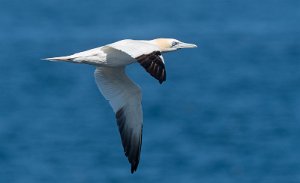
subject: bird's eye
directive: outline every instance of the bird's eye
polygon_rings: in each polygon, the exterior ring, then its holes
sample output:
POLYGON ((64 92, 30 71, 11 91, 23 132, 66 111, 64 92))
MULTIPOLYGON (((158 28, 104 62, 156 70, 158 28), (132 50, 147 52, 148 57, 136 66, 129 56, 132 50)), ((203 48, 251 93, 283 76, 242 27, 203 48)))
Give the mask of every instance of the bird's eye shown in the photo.
POLYGON ((177 45, 178 44, 180 43, 176 41, 173 41, 172 43, 172 47, 177 45))

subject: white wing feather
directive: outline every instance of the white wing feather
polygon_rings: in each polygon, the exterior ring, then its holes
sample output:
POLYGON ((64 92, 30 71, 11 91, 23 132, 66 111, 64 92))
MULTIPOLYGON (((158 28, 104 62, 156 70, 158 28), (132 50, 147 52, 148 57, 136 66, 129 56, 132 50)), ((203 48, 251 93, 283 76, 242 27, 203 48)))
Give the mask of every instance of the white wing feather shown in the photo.
POLYGON ((142 126, 143 120, 142 115, 141 96, 141 92, 138 86, 129 79, 125 73, 124 67, 97 67, 95 73, 95 77, 97 85, 103 95, 110 103, 116 115, 117 122, 119 129, 125 154, 131 164, 131 172, 136 171, 139 161, 142 141, 142 126))

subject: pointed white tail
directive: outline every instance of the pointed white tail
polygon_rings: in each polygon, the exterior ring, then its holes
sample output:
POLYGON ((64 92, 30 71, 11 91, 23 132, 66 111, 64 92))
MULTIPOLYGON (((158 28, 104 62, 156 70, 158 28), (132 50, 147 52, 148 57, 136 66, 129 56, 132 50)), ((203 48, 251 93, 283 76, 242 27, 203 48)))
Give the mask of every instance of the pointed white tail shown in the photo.
POLYGON ((58 57, 46 58, 42 60, 55 61, 68 61, 73 59, 73 57, 71 56, 60 56, 62 57, 58 57))

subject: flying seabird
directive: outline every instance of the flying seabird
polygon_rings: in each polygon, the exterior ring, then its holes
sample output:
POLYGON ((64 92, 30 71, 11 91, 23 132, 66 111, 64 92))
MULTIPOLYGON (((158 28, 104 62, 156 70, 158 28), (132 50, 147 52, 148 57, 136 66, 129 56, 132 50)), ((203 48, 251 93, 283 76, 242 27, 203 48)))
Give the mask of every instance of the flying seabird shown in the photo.
POLYGON ((102 94, 109 102, 115 114, 116 119, 120 134, 124 151, 131 165, 131 173, 136 171, 139 163, 142 141, 142 137, 143 115, 141 101, 142 97, 140 87, 131 80, 125 73, 125 67, 130 64, 137 62, 152 76, 159 81, 160 84, 166 81, 166 70, 162 53, 173 51, 183 48, 193 48, 198 47, 194 44, 184 43, 175 39, 165 38, 158 38, 160 39, 148 40, 135 40, 127 39, 119 41, 100 47, 66 56, 47 58, 44 60, 55 61, 63 61, 75 63, 82 63, 97 66, 94 74, 97 86, 102 94))

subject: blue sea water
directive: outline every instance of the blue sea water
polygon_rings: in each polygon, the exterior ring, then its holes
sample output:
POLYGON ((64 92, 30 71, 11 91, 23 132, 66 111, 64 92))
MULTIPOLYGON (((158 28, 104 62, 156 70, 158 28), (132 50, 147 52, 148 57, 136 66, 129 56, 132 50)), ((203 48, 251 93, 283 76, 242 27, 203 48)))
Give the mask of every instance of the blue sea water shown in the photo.
POLYGON ((128 1, 115 0, 107 1, 88 0, 84 1, 34 0, 29 1, 1 0, 0 15, 0 183, 69 183, 129 182, 250 183, 300 183, 300 10, 300 1, 296 0, 224 0, 214 1, 208 0, 140 1, 136 0, 128 1), (144 127, 141 161, 138 170, 134 175, 130 174, 130 167, 124 155, 113 112, 96 87, 93 76, 94 68, 87 65, 47 62, 40 59, 46 57, 66 55, 103 45, 125 38, 140 39, 152 39, 158 37, 173 37, 183 41, 198 44, 198 49, 182 50, 164 55, 167 69, 167 82, 161 85, 151 77, 138 64, 127 67, 128 74, 143 88, 144 127))

